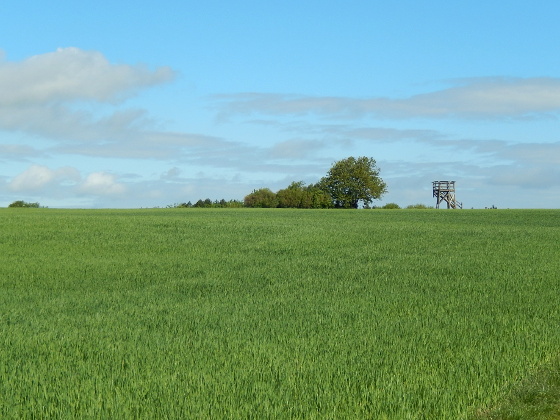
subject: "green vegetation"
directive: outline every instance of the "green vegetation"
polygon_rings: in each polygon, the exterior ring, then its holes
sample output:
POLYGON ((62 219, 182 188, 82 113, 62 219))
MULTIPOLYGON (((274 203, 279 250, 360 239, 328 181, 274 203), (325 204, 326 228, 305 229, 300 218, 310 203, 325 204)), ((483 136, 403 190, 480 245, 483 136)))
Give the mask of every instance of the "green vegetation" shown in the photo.
POLYGON ((205 200, 200 199, 193 205, 190 201, 186 203, 177 203, 172 205, 168 205, 167 208, 221 208, 240 208, 244 206, 243 202, 236 200, 230 200, 226 201, 225 199, 211 201, 209 198, 203 199, 205 200))
POLYGON ((472 420, 523 420, 527 419, 552 420, 560 419, 560 357, 556 357, 553 361, 546 363, 538 368, 536 372, 526 377, 519 383, 514 385, 508 395, 492 407, 478 410, 475 415, 472 416, 472 420))
POLYGON ((13 202, 7 207, 14 208, 39 208, 40 204, 37 202, 32 203, 23 201, 24 200, 18 200, 13 202))
POLYGON ((420 210, 427 209, 433 209, 433 207, 427 206, 425 204, 417 203, 419 204, 409 205, 405 208, 410 209, 422 209, 420 210))
MULTIPOLYGON (((354 211, 267 209, 43 210, 26 212, 0 208, 0 418, 291 418, 456 419, 491 412, 484 407, 499 407, 526 384, 531 387, 533 375, 558 357, 560 342, 558 295, 560 212, 543 210, 451 211, 354 211)), ((531 395, 535 402, 541 397, 539 384, 531 395)))
POLYGON ((375 199, 379 199, 383 194, 387 192, 387 186, 379 175, 380 172, 376 165, 376 161, 373 158, 363 157, 356 158, 351 157, 335 162, 335 163, 328 172, 326 177, 322 178, 319 184, 320 188, 327 192, 331 197, 335 208, 352 208, 357 209, 360 202, 368 206, 375 199))
POLYGON ((398 204, 394 203, 388 203, 381 207, 383 209, 399 209, 401 208, 398 204))
POLYGON ((328 208, 332 207, 332 199, 328 193, 314 185, 305 186, 302 180, 299 182, 294 182, 284 189, 278 191, 276 194, 278 201, 278 207, 283 208, 294 208, 315 209, 328 208))
POLYGON ((342 208, 346 209, 350 208, 357 209, 361 203, 364 208, 371 208, 370 204, 387 192, 387 186, 379 176, 380 172, 373 158, 363 157, 356 158, 350 157, 335 162, 327 174, 317 184, 305 185, 303 181, 293 182, 286 188, 275 193, 268 188, 263 188, 255 190, 244 198, 244 207, 263 208, 300 208, 311 209, 342 208))
POLYGON ((278 206, 278 199, 275 193, 268 188, 262 188, 252 192, 244 198, 244 204, 246 207, 261 208, 274 208, 278 206))

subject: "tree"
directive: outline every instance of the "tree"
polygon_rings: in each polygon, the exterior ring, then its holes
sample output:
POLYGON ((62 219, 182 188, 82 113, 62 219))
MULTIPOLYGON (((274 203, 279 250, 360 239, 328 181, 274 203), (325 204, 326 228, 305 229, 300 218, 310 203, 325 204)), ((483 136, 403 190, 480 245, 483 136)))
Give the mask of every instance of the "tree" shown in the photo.
POLYGON ((275 208, 278 204, 278 200, 274 192, 267 188, 260 188, 262 189, 255 190, 244 198, 244 204, 246 207, 269 208, 275 208))
POLYGON ((214 205, 212 205, 212 201, 208 198, 204 199, 206 200, 199 199, 193 206, 193 207, 200 208, 210 208, 214 205))
POLYGON ((279 190, 276 194, 278 201, 278 207, 283 208, 299 208, 303 207, 304 203, 304 195, 305 193, 303 180, 298 182, 292 182, 287 188, 279 190))
POLYGON ((287 188, 279 190, 276 194, 278 202, 278 207, 283 208, 296 208, 309 209, 328 208, 333 206, 329 194, 314 185, 305 186, 303 181, 298 182, 292 182, 287 188))
POLYGON ((379 176, 379 170, 376 166, 376 162, 373 158, 363 157, 356 158, 350 157, 334 163, 330 170, 328 171, 327 176, 321 179, 319 186, 331 196, 335 208, 358 208, 360 201, 365 205, 369 205, 374 199, 379 199, 383 194, 387 192, 387 187, 385 183, 379 176))
POLYGON ((306 187, 305 186, 304 204, 304 208, 312 208, 317 209, 332 208, 333 206, 332 200, 329 194, 318 186, 313 184, 306 187))

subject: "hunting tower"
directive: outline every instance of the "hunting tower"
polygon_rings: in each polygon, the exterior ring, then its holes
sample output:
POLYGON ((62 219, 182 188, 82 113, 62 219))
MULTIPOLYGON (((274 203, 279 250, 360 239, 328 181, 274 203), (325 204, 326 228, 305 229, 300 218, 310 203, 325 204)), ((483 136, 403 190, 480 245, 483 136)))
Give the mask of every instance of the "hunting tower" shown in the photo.
POLYGON ((447 209, 451 209, 462 208, 462 203, 456 202, 455 191, 455 181, 433 181, 433 197, 437 198, 436 208, 439 208, 441 202, 444 201, 447 203, 447 209))

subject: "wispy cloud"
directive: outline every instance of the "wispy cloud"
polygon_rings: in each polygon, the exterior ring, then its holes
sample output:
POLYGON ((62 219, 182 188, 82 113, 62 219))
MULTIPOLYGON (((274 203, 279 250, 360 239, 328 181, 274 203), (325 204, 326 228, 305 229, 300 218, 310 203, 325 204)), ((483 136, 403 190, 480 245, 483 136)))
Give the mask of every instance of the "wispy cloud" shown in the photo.
POLYGON ((275 159, 302 159, 312 157, 316 151, 326 148, 326 143, 318 140, 293 139, 280 142, 273 145, 269 150, 268 157, 275 159))
POLYGON ((489 184, 500 186, 511 186, 524 189, 533 189, 539 191, 560 187, 560 169, 556 166, 517 163, 509 166, 498 166, 494 167, 492 176, 488 177, 489 184))
POLYGON ((182 161, 188 158, 207 153, 213 150, 226 150, 236 146, 232 143, 217 137, 186 133, 128 129, 120 131, 118 136, 106 140, 102 138, 86 142, 63 142, 46 150, 52 153, 69 154, 93 157, 107 157, 131 159, 166 160, 182 161))
POLYGON ((38 150, 33 147, 27 145, 11 144, 0 144, 0 161, 4 160, 5 161, 24 161, 30 158, 34 158, 43 156, 46 154, 38 150))
POLYGON ((560 168, 560 142, 556 142, 554 143, 522 143, 513 145, 504 150, 504 155, 511 159, 520 160, 534 164, 543 165, 556 165, 557 168, 560 168))
POLYGON ((150 125, 150 119, 144 110, 134 109, 112 109, 102 117, 97 117, 91 109, 80 105, 87 104, 115 106, 139 91, 148 87, 168 82, 174 79, 175 73, 168 67, 160 67, 153 70, 141 65, 112 64, 99 52, 81 50, 77 48, 63 48, 53 52, 35 56, 21 62, 0 61, 0 130, 21 132, 58 141, 72 141, 117 140, 125 134, 150 125))
POLYGON ((100 52, 81 50, 77 48, 63 48, 54 52, 35 56, 21 62, 0 61, 0 130, 21 133, 34 136, 36 147, 7 144, 0 145, 5 155, 11 155, 12 159, 19 156, 72 154, 90 157, 162 160, 182 160, 209 153, 213 150, 230 150, 241 146, 215 136, 182 132, 172 132, 159 129, 157 122, 143 109, 121 107, 119 103, 142 89, 174 80, 175 72, 168 67, 160 67, 152 70, 142 65, 111 64, 100 52))
POLYGON ((557 117, 560 112, 560 78, 492 78, 453 79, 451 87, 402 98, 374 97, 366 98, 290 95, 263 93, 245 93, 230 95, 220 95, 213 98, 222 118, 238 115, 273 115, 282 116, 313 115, 341 118, 359 118, 365 116, 376 118, 401 119, 406 118, 471 118, 487 119, 557 117))
POLYGON ((142 88, 167 82, 174 78, 174 72, 168 67, 162 67, 152 70, 142 65, 133 66, 120 64, 112 64, 99 52, 82 50, 77 48, 61 48, 54 52, 35 56, 18 63, 0 61, 0 107, 23 107, 49 104, 80 100, 103 102, 118 102, 142 88))

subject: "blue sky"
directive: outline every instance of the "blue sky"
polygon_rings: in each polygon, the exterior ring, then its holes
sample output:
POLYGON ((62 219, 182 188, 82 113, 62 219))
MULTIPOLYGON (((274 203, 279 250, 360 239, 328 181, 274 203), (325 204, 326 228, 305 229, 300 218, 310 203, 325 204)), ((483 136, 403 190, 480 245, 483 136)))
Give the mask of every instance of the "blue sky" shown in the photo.
POLYGON ((59 0, 50 10, 39 0, 20 1, 4 0, 0 11, 0 207, 20 199, 52 207, 117 208, 155 207, 201 199, 240 199, 258 187, 283 188, 293 181, 318 182, 335 161, 351 156, 374 157, 389 191, 376 205, 395 202, 402 206, 419 203, 435 205, 431 187, 434 180, 456 180, 457 199, 467 208, 560 208, 560 53, 560 2, 548 0, 498 2, 402 1, 235 1, 73 1, 59 0))

